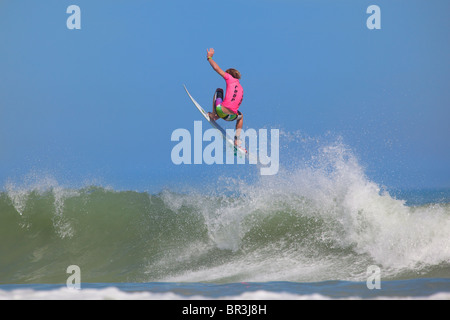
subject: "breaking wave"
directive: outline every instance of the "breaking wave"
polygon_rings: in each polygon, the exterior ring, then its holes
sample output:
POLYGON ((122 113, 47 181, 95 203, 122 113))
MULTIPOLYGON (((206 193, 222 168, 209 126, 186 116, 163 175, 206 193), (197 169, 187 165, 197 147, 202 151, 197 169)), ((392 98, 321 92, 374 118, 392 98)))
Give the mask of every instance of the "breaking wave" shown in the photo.
POLYGON ((205 192, 200 188, 187 191, 164 190, 156 194, 136 191, 122 191, 100 186, 87 186, 73 189, 59 185, 58 181, 50 177, 41 178, 23 185, 8 182, 0 194, 0 283, 64 283, 67 278, 66 268, 71 265, 79 265, 83 282, 149 282, 153 281, 186 282, 292 281, 302 282, 330 280, 365 281, 368 265, 380 266, 384 279, 435 277, 450 278, 450 206, 448 201, 410 206, 403 200, 397 199, 368 178, 353 153, 340 142, 319 148, 309 160, 299 165, 282 168, 276 176, 262 176, 251 182, 225 177, 219 177, 220 188, 205 192))

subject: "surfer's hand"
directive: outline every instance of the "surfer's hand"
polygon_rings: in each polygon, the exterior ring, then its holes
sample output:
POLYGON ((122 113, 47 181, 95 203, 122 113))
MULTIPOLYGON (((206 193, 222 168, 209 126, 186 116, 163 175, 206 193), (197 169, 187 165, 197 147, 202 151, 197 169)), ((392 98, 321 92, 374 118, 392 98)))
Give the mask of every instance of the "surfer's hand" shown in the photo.
POLYGON ((220 117, 218 115, 214 113, 208 112, 208 115, 211 120, 216 120, 220 117))
POLYGON ((214 54, 215 53, 213 48, 209 48, 211 49, 207 49, 207 58, 211 57, 212 58, 214 54))

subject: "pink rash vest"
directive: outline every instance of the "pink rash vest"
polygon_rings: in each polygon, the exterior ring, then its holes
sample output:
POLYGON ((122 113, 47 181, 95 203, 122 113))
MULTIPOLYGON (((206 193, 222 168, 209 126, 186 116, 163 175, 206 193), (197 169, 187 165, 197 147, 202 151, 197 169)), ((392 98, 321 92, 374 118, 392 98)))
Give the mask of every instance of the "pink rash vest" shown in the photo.
POLYGON ((236 79, 228 73, 225 73, 224 78, 226 82, 226 92, 224 100, 222 103, 222 105, 236 114, 242 102, 243 98, 243 89, 238 79, 236 79))

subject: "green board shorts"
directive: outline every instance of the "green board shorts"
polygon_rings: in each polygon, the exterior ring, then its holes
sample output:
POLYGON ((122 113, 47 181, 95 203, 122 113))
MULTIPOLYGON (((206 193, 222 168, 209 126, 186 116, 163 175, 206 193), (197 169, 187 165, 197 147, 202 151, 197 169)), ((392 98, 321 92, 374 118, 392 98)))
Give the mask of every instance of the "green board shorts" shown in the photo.
POLYGON ((219 117, 227 121, 233 121, 242 118, 242 114, 239 110, 238 113, 239 114, 227 114, 222 111, 222 105, 220 104, 216 106, 216 112, 219 117))

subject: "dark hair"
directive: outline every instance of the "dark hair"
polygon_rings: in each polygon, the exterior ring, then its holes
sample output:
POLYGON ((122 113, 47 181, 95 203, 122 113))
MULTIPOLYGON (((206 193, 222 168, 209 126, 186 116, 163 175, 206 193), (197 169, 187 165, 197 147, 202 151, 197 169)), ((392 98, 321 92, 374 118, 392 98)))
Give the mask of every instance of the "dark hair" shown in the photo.
POLYGON ((238 79, 242 78, 241 77, 241 75, 239 71, 235 69, 231 68, 225 71, 225 72, 229 74, 235 78, 238 79))

